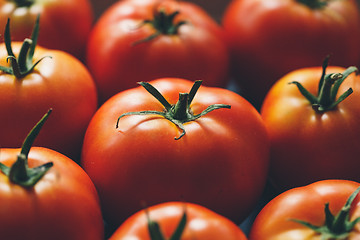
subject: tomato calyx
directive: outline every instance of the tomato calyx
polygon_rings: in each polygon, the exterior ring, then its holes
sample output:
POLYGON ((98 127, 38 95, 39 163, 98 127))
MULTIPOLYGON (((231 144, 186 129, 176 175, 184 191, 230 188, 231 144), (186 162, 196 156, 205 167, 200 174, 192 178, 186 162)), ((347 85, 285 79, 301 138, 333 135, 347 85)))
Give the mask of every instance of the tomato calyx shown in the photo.
POLYGON ((357 67, 352 66, 348 68, 342 73, 334 73, 326 74, 326 69, 328 65, 329 56, 323 62, 322 70, 323 69, 319 84, 318 91, 318 96, 315 96, 302 86, 302 84, 296 81, 291 82, 288 84, 295 84, 298 88, 300 92, 310 103, 315 111, 321 113, 334 109, 339 103, 346 99, 349 95, 353 93, 352 87, 345 91, 337 100, 336 97, 340 86, 347 77, 351 74, 358 71, 357 67))
POLYGON ((160 115, 174 124, 182 131, 179 137, 175 137, 175 140, 178 140, 183 137, 186 133, 185 129, 183 124, 192 121, 194 121, 199 118, 214 110, 224 108, 230 109, 232 107, 230 105, 222 104, 214 104, 209 106, 204 110, 200 113, 196 115, 193 114, 190 107, 191 103, 195 96, 202 82, 201 80, 196 80, 189 93, 179 93, 179 99, 176 104, 172 105, 168 102, 158 90, 149 83, 145 82, 138 82, 143 87, 152 95, 164 106, 164 112, 156 111, 148 111, 130 112, 120 115, 118 119, 116 124, 116 128, 118 128, 120 119, 125 116, 132 115, 160 115))
POLYGON ((188 22, 184 21, 180 21, 176 23, 174 23, 174 21, 175 17, 181 12, 177 11, 173 12, 174 13, 167 14, 164 9, 160 9, 159 11, 155 12, 154 17, 152 20, 144 20, 142 24, 142 25, 149 24, 155 28, 153 29, 157 30, 151 35, 134 43, 134 45, 144 42, 147 42, 152 40, 161 35, 176 35, 178 32, 179 27, 188 22))
POLYGON ((31 148, 34 142, 42 127, 52 111, 50 108, 48 111, 29 133, 25 139, 22 146, 21 151, 13 165, 9 167, 0 162, 0 169, 5 175, 9 177, 10 181, 21 186, 26 187, 33 187, 45 174, 53 165, 53 163, 49 162, 37 167, 33 168, 28 168, 28 155, 31 148))
POLYGON ((360 222, 360 216, 352 221, 349 221, 349 216, 352 204, 354 200, 360 191, 360 187, 354 191, 348 199, 345 204, 337 215, 335 216, 332 214, 329 208, 329 203, 325 203, 325 224, 322 226, 316 226, 310 223, 300 220, 294 219, 290 219, 309 228, 318 233, 322 235, 322 239, 345 239, 350 233, 354 228, 355 225, 360 222))
POLYGON ((326 7, 328 3, 328 0, 298 0, 296 1, 307 6, 312 9, 321 9, 326 7))
POLYGON ((34 5, 35 0, 9 0, 15 3, 18 7, 28 7, 32 5, 33 3, 34 5))
POLYGON ((11 62, 11 67, 0 66, 0 70, 8 74, 14 75, 17 79, 21 79, 27 75, 45 58, 51 56, 46 56, 40 59, 33 64, 33 58, 38 37, 39 31, 39 15, 36 20, 34 28, 30 39, 27 38, 24 40, 17 59, 13 52, 11 44, 10 25, 10 19, 8 19, 5 29, 4 35, 4 39, 6 48, 8 55, 7 60, 11 62))
POLYGON ((161 228, 158 222, 151 220, 149 213, 147 209, 145 209, 146 217, 147 215, 148 225, 148 229, 151 240, 180 240, 185 228, 187 220, 187 216, 186 209, 184 209, 184 212, 181 218, 177 227, 169 239, 165 238, 163 232, 162 234, 161 228))

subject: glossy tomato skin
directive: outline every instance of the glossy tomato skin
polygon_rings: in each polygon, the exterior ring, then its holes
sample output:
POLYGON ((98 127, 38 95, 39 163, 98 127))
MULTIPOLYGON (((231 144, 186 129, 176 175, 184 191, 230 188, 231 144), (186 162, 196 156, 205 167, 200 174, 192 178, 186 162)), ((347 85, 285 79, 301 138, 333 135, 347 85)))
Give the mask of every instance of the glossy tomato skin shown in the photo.
POLYGON ((167 240, 174 232, 179 223, 184 211, 186 211, 187 217, 186 227, 181 237, 181 240, 189 240, 193 239, 202 240, 216 240, 220 239, 229 240, 245 240, 247 239, 245 235, 239 227, 228 219, 208 209, 196 204, 177 202, 167 202, 147 208, 149 209, 140 211, 133 215, 124 222, 108 240, 136 239, 147 240, 151 240, 148 228, 148 219, 146 211, 147 211, 151 220, 155 221, 159 224, 164 236, 167 240))
POLYGON ((332 64, 345 67, 356 64, 360 61, 360 28, 359 11, 355 1, 351 0, 341 1, 324 1, 327 5, 321 9, 313 9, 295 0, 233 0, 228 6, 223 19, 223 24, 228 40, 229 49, 232 55, 232 69, 234 77, 242 88, 245 96, 259 108, 263 99, 269 89, 279 78, 293 70, 306 67, 316 66, 330 53, 333 57, 332 64))
MULTIPOLYGON (((167 201, 186 201, 200 204, 231 219, 238 223, 249 214, 262 192, 267 176, 269 147, 265 128, 258 112, 242 97, 226 89, 205 87, 201 86, 191 105, 191 111, 197 114, 213 103, 231 104, 231 109, 219 109, 211 112, 197 120, 183 124, 187 133, 180 140, 174 140, 182 132, 173 124, 164 118, 152 115, 144 116, 128 116, 121 119, 117 130, 115 127, 116 121, 121 114, 132 111, 149 110, 164 110, 160 103, 141 87, 135 88, 119 93, 103 104, 91 120, 85 136, 81 164, 93 180, 100 194, 105 218, 108 223, 117 226, 130 215, 142 208, 142 201, 149 205, 167 201)), ((167 78, 150 81, 172 105, 176 103, 180 92, 189 92, 193 82, 182 79, 167 78)))
POLYGON ((115 4, 104 13, 96 24, 89 38, 86 62, 98 85, 100 101, 103 102, 120 91, 132 88, 138 81, 149 81, 162 77, 177 77, 195 80, 203 80, 208 86, 225 86, 228 79, 228 68, 229 58, 227 48, 223 36, 223 32, 219 25, 201 8, 191 3, 179 1, 167 0, 162 1, 154 0, 132 0, 130 1, 120 1, 115 4), (175 18, 175 23, 186 20, 186 23, 180 26, 177 34, 167 35, 163 34, 149 41, 138 43, 156 32, 155 28, 149 24, 142 24, 144 20, 153 19, 156 12, 163 8, 169 14, 179 10, 179 14, 175 18))
MULTIPOLYGON (((53 166, 33 188, 25 188, 10 182, 9 178, 0 171, 0 200, 2 205, 0 213, 0 220, 1 238, 14 240, 29 239, 46 240, 50 239, 57 240, 64 240, 62 239, 75 240, 85 239, 92 240, 99 240, 103 239, 104 233, 104 229, 99 200, 95 187, 85 172, 75 163, 70 159, 59 153, 49 149, 38 147, 33 147, 30 151, 28 161, 30 168, 39 166, 48 162, 53 162, 53 166)), ((1 148, 0 162, 10 167, 14 163, 21 149, 10 148, 1 148)))
MULTIPOLYGON (((267 95, 261 110, 261 114, 267 128, 271 146, 271 152, 270 177, 276 186, 280 188, 288 188, 305 185, 314 181, 332 178, 348 179, 358 181, 360 180, 358 172, 359 164, 358 157, 360 153, 360 128, 358 121, 360 114, 360 109, 358 103, 360 99, 360 79, 354 73, 347 78, 340 87, 338 95, 344 93, 350 86, 354 92, 334 109, 323 113, 316 112, 306 98, 300 92, 294 84, 288 82, 297 81, 316 96, 322 71, 321 66, 296 70, 286 75, 275 84, 267 95)), ((327 68, 327 73, 343 72, 345 68, 331 66, 327 68)))
MULTIPOLYGON (((325 204, 329 203, 330 209, 333 215, 337 215, 346 202, 350 195, 360 186, 358 182, 343 180, 323 180, 304 186, 289 190, 279 195, 269 202, 260 212, 257 216, 252 226, 249 236, 250 240, 300 240, 306 239, 310 240, 321 239, 319 234, 317 234, 312 230, 300 224, 290 220, 291 219, 303 220, 316 226, 320 226, 324 225, 325 217, 324 210, 325 204)), ((350 221, 360 216, 360 204, 359 197, 356 197, 352 205, 352 209, 350 212, 350 221)), ((359 239, 360 234, 358 224, 346 239, 351 240, 359 239)))
POLYGON ((40 31, 38 44, 46 48, 62 50, 71 54, 82 60, 84 59, 85 49, 87 39, 93 24, 93 15, 91 3, 87 0, 34 0, 30 6, 20 6, 13 0, 0 0, 0 31, 4 30, 8 18, 12 19, 10 24, 12 39, 15 41, 22 41, 26 38, 30 37, 36 17, 40 14, 40 31))
MULTIPOLYGON (((75 160, 79 160, 82 142, 87 126, 92 116, 95 112, 97 108, 97 96, 96 87, 92 77, 84 65, 74 57, 62 51, 50 50, 41 47, 37 47, 35 51, 34 62, 45 56, 50 56, 43 59, 30 74, 21 79, 17 79, 15 76, 1 72, 0 77, 0 111, 2 116, 0 119, 1 132, 0 137, 0 143, 2 147, 17 147, 22 143, 28 132, 38 120, 49 108, 53 108, 53 116, 48 122, 36 140, 35 145, 47 147, 60 152, 75 160)), ((4 45, 0 45, 0 65, 7 66, 6 62, 7 54, 4 45)), ((17 54, 21 45, 15 41, 12 45, 15 54, 17 54)))

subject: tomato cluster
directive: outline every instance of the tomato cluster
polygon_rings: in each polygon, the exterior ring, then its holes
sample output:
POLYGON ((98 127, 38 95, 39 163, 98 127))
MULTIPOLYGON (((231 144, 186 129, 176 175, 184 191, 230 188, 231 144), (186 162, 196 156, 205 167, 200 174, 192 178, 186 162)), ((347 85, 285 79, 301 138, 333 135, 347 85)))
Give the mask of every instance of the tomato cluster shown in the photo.
POLYGON ((211 1, 153 0, 0 0, 0 29, 2 42, 0 46, 0 184, 0 238, 6 240, 34 239, 103 240, 156 240, 225 239, 250 240, 360 239, 360 178, 358 157, 360 153, 360 81, 357 66, 360 62, 360 2, 355 0, 215 0, 211 1))

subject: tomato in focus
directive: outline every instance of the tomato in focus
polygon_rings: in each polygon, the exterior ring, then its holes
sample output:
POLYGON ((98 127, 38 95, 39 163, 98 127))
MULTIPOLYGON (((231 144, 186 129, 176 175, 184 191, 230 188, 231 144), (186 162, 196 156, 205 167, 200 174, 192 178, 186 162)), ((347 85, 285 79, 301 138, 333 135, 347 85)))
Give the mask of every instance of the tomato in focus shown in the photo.
MULTIPOLYGON (((263 190, 267 177, 269 150, 269 145, 265 127, 259 114, 253 106, 239 95, 226 89, 201 86, 198 90, 186 112, 187 116, 196 116, 212 104, 228 104, 232 109, 216 109, 197 119, 177 126, 174 122, 181 121, 175 119, 173 123, 165 117, 158 114, 142 115, 130 115, 122 117, 116 126, 119 116, 125 113, 150 110, 164 113, 164 106, 141 86, 118 93, 104 103, 95 114, 90 123, 85 136, 82 154, 81 165, 89 175, 98 189, 106 222, 116 226, 134 213, 142 209, 142 202, 151 205, 167 201, 185 201, 200 204, 238 223, 245 219, 257 203, 263 190)), ((184 79, 170 78, 163 78, 148 82, 170 103, 170 107, 176 106, 179 99, 179 93, 188 93, 196 83, 184 79)))

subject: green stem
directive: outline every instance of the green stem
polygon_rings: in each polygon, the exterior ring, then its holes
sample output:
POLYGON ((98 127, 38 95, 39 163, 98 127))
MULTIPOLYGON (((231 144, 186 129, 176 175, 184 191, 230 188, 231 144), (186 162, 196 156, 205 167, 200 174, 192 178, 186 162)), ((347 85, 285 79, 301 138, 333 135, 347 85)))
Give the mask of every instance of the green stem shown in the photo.
POLYGON ((31 148, 42 127, 52 111, 50 108, 48 111, 30 132, 24 141, 22 146, 21 151, 16 160, 14 164, 10 167, 7 166, 0 162, 0 169, 3 173, 9 177, 10 181, 21 186, 26 187, 33 187, 45 174, 54 164, 51 162, 46 163, 38 167, 32 168, 28 168, 28 155, 31 148))
POLYGON ((290 84, 295 84, 299 90, 302 95, 309 101, 315 111, 322 113, 334 109, 339 103, 343 101, 354 91, 350 88, 341 95, 336 99, 338 92, 340 86, 347 77, 351 74, 359 70, 355 67, 350 67, 346 69, 343 73, 337 73, 325 74, 328 63, 328 56, 324 61, 323 66, 322 75, 319 82, 318 95, 319 96, 315 96, 302 86, 302 84, 296 81, 290 82, 290 84))
POLYGON ((330 0, 298 0, 296 1, 307 6, 312 9, 316 10, 317 9, 321 9, 325 8, 328 4, 328 1, 330 0))
POLYGON ((157 37, 161 35, 176 35, 178 32, 178 30, 182 25, 188 23, 185 21, 180 21, 176 23, 175 23, 174 19, 179 13, 179 11, 176 11, 169 14, 166 13, 164 9, 161 9, 155 13, 153 19, 151 20, 145 20, 142 24, 142 25, 149 24, 156 30, 155 33, 145 38, 135 42, 134 45, 141 43, 150 41, 157 37))
POLYGON ((179 99, 178 101, 174 106, 171 111, 173 112, 171 113, 174 119, 179 120, 184 120, 189 118, 188 111, 188 102, 189 94, 187 93, 179 93, 179 99))
POLYGON ((151 240, 180 240, 183 233, 185 229, 187 221, 187 216, 186 209, 184 209, 184 212, 177 226, 177 227, 169 239, 166 238, 163 233, 162 234, 161 228, 157 221, 153 221, 150 217, 150 215, 147 209, 145 209, 146 217, 147 215, 148 225, 148 229, 150 237, 151 240))
POLYGON ((134 115, 160 115, 174 124, 182 131, 179 137, 175 137, 175 140, 178 140, 184 136, 186 132, 183 124, 188 122, 193 121, 205 115, 214 110, 225 108, 230 110, 231 106, 230 105, 222 104, 214 104, 209 106, 203 111, 199 114, 193 115, 189 105, 192 101, 202 82, 201 80, 197 80, 194 84, 189 93, 179 93, 179 99, 175 105, 171 105, 163 96, 160 92, 149 83, 142 82, 138 83, 142 86, 161 103, 165 107, 164 111, 154 111, 150 110, 146 111, 132 112, 124 113, 117 118, 116 127, 117 129, 119 126, 120 119, 125 116, 134 115))
MULTIPOLYGON (((18 79, 22 79, 27 75, 32 72, 35 67, 44 57, 34 63, 33 59, 34 53, 36 47, 39 31, 39 20, 40 16, 38 14, 32 34, 31 39, 25 39, 20 50, 18 58, 14 55, 11 44, 10 25, 10 19, 8 19, 5 29, 4 36, 6 49, 8 54, 8 59, 10 59, 10 67, 0 66, 0 70, 8 74, 12 74, 18 79)), ((52 58, 49 56, 45 56, 48 57, 52 58)))
POLYGON ((355 225, 360 222, 360 217, 357 218, 350 222, 350 212, 352 204, 354 200, 360 191, 360 186, 350 196, 345 204, 340 211, 335 217, 330 210, 329 203, 325 203, 325 224, 322 226, 316 226, 304 221, 296 219, 290 219, 293 221, 303 225, 309 228, 318 233, 322 235, 322 239, 345 239, 354 228, 355 225))
POLYGON ((17 3, 15 4, 19 7, 28 7, 32 5, 33 3, 34 5, 35 0, 9 0, 11 1, 15 3, 17 3))

